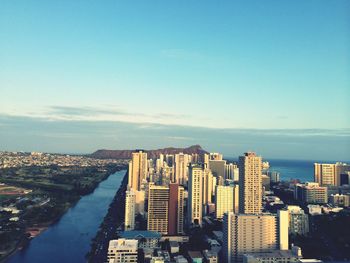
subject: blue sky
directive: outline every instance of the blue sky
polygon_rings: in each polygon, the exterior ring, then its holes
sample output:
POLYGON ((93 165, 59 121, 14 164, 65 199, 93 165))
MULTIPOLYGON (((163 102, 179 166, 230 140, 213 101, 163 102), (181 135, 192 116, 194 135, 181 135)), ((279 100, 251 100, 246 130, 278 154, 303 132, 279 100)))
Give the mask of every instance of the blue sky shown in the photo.
POLYGON ((0 3, 0 143, 1 150, 26 150, 72 152, 88 152, 98 148, 156 148, 166 146, 182 146, 199 143, 211 151, 221 151, 230 156, 235 156, 246 150, 255 150, 266 156, 288 158, 350 159, 350 73, 350 2, 346 0, 246 1, 5 1, 0 3))

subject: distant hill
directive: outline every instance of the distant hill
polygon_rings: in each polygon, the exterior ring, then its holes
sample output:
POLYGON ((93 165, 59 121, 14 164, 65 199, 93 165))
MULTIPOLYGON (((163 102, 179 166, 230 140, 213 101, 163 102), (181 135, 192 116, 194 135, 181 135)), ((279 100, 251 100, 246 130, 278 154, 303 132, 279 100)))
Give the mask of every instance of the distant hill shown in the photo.
MULTIPOLYGON (((177 148, 171 147, 162 149, 152 150, 144 150, 148 153, 148 158, 152 158, 152 159, 157 157, 161 154, 174 154, 182 152, 182 153, 189 154, 203 154, 208 153, 207 151, 203 150, 201 146, 199 145, 194 145, 187 148, 177 148)), ((132 153, 136 150, 109 150, 101 149, 103 150, 98 150, 90 155, 90 157, 100 159, 131 159, 132 153)))

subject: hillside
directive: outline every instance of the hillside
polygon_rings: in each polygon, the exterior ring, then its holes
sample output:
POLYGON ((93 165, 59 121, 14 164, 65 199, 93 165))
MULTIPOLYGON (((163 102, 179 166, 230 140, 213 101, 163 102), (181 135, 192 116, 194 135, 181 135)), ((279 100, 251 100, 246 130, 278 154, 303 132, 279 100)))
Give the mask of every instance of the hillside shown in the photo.
MULTIPOLYGON (((199 145, 194 145, 187 148, 178 148, 170 147, 162 149, 152 150, 145 150, 148 154, 148 158, 155 158, 159 156, 161 154, 174 154, 182 152, 182 153, 191 154, 201 154, 208 153, 199 145)), ((94 158, 103 159, 131 159, 132 153, 136 150, 112 150, 100 149, 102 150, 98 150, 90 155, 90 157, 94 158)))

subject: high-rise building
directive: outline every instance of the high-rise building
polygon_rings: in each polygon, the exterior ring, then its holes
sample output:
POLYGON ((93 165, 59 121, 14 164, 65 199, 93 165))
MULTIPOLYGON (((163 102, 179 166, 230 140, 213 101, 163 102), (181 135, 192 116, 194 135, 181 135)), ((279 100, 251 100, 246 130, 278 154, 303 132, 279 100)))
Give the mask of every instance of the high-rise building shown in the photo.
POLYGON ((140 191, 142 182, 147 178, 147 173, 148 169, 147 162, 147 153, 141 150, 137 151, 139 152, 133 152, 132 155, 132 159, 130 163, 129 162, 128 180, 128 184, 129 188, 133 190, 140 191))
POLYGON ((287 205, 287 210, 289 214, 289 234, 306 235, 309 231, 309 221, 308 214, 305 214, 304 210, 301 207, 292 205, 287 205))
POLYGON ((240 213, 249 214, 257 214, 261 213, 262 209, 262 158, 258 156, 253 152, 249 152, 242 156, 239 157, 239 200, 240 204, 239 205, 240 213))
POLYGON ((231 180, 238 181, 239 179, 239 169, 237 165, 232 163, 230 163, 225 165, 225 179, 229 179, 231 180))
POLYGON ((226 170, 226 161, 224 160, 220 160, 214 159, 216 160, 209 160, 209 167, 213 174, 218 180, 219 183, 220 181, 222 185, 223 183, 225 178, 226 170))
POLYGON ((223 231, 224 235, 223 248, 225 262, 231 263, 232 262, 242 262, 243 255, 248 253, 265 252, 273 251, 277 249, 284 250, 288 250, 288 211, 280 211, 278 216, 271 214, 235 214, 231 212, 224 214, 223 231))
POLYGON ((343 185, 344 184, 349 184, 350 168, 350 164, 343 163, 339 162, 337 162, 335 167, 336 179, 336 185, 339 186, 343 185), (342 180, 342 178, 346 178, 346 177, 348 178, 347 182, 342 180))
POLYGON ((175 180, 174 182, 181 184, 179 185, 183 185, 187 184, 188 178, 188 166, 190 162, 190 157, 188 154, 180 153, 175 155, 175 180))
POLYGON ((188 214, 187 212, 188 219, 188 223, 190 224, 194 223, 195 224, 200 224, 201 226, 202 220, 203 197, 203 177, 204 171, 203 167, 202 167, 198 165, 194 165, 190 167, 190 168, 188 184, 188 214))
POLYGON ((239 213, 238 212, 238 200, 236 200, 238 196, 238 186, 223 186, 219 185, 217 186, 216 187, 216 191, 215 198, 216 196, 215 205, 215 210, 216 218, 221 219, 223 218, 224 213, 231 212, 239 213))
POLYGON ((129 191, 126 191, 125 210, 125 231, 132 230, 135 228, 135 211, 136 201, 136 197, 135 193, 131 190, 127 190, 129 191))
POLYGON ((268 171, 267 174, 270 178, 270 180, 272 183, 276 183, 280 182, 280 173, 276 171, 268 171))
POLYGON ((203 185, 202 189, 203 191, 202 196, 203 196, 202 200, 203 202, 203 206, 205 206, 213 201, 213 194, 215 191, 215 189, 213 189, 213 175, 210 169, 205 168, 203 172, 203 185))
POLYGON ((314 181, 318 183, 322 186, 340 186, 341 184, 341 178, 343 174, 345 174, 350 171, 350 165, 349 165, 345 163, 338 162, 334 164, 316 163, 314 165, 314 181))
POLYGON ((216 160, 220 161, 218 160, 223 160, 223 155, 219 153, 210 153, 209 156, 210 160, 216 160))
POLYGON ((119 238, 121 239, 114 240, 110 240, 108 250, 108 259, 109 263, 134 263, 138 262, 138 240, 119 238))
POLYGON ((169 203, 168 207, 169 211, 168 219, 168 235, 175 235, 182 234, 184 233, 183 229, 184 211, 184 188, 176 183, 170 183, 169 186, 169 203))
POLYGON ((180 235, 184 234, 184 224, 185 210, 184 212, 185 206, 185 192, 184 187, 180 186, 179 185, 178 192, 178 197, 177 216, 177 234, 180 235))
POLYGON ((315 163, 314 166, 314 180, 322 186, 326 186, 335 185, 336 181, 335 170, 335 164, 321 164, 315 163))
POLYGON ((147 230, 159 232, 166 236, 168 233, 169 198, 169 188, 165 186, 154 185, 154 184, 150 182, 149 187, 148 196, 149 194, 148 203, 148 211, 147 230))

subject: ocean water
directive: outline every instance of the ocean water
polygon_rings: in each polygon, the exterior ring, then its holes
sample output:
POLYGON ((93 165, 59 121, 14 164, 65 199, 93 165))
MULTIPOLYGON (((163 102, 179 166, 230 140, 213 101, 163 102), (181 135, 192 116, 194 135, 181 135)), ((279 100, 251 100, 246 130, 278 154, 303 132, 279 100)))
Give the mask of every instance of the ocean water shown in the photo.
MULTIPOLYGON (((270 171, 276 171, 280 173, 280 179, 284 181, 288 181, 291 179, 298 179, 302 182, 313 181, 314 179, 314 163, 334 163, 337 161, 331 161, 309 160, 296 160, 274 159, 264 159, 264 161, 268 161, 270 165, 270 171)), ((228 161, 232 161, 237 162, 237 158, 229 158, 228 161)), ((345 162, 348 163, 350 162, 345 162)))
POLYGON ((315 161, 303 160, 287 160, 269 159, 271 160, 267 160, 270 164, 270 171, 276 171, 280 173, 280 179, 284 181, 288 181, 291 179, 299 179, 301 182, 312 181, 314 180, 314 165, 315 161))

